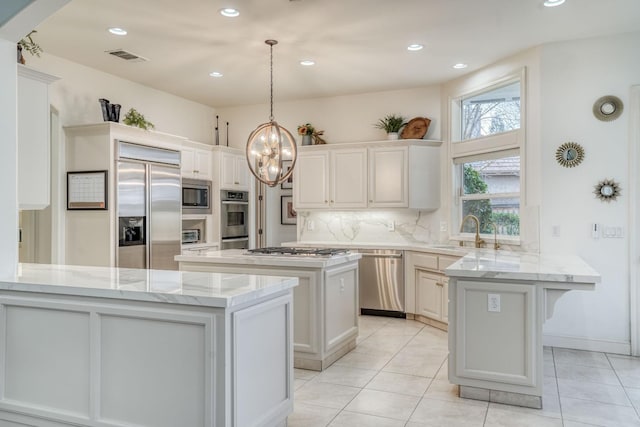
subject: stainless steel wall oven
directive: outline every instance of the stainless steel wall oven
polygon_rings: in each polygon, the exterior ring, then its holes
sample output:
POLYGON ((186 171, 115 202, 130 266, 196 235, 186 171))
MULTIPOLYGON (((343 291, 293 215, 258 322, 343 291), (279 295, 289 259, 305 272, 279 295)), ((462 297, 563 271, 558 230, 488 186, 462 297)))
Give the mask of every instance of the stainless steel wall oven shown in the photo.
POLYGON ((221 208, 220 212, 221 226, 221 249, 239 249, 248 248, 249 197, 248 192, 242 191, 237 191, 221 190, 221 208))

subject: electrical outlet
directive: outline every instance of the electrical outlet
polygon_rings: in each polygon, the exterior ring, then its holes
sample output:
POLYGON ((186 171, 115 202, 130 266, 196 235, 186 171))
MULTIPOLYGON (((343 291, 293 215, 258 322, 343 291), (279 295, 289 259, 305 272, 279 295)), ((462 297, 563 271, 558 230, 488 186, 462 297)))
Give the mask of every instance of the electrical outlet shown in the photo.
POLYGON ((440 224, 440 232, 447 232, 448 230, 448 223, 445 221, 441 221, 440 224))
POLYGON ((488 311, 491 312, 501 312, 501 309, 500 294, 488 294, 488 311))
POLYGON ((389 220, 391 221, 388 221, 387 226, 388 231, 392 232, 395 231, 395 222, 393 220, 389 220))
POLYGON ((553 225, 552 228, 552 237, 560 237, 560 226, 558 225, 553 225))
POLYGON ((309 231, 313 231, 315 227, 314 225, 314 221, 310 220, 308 221, 307 222, 307 230, 309 231))

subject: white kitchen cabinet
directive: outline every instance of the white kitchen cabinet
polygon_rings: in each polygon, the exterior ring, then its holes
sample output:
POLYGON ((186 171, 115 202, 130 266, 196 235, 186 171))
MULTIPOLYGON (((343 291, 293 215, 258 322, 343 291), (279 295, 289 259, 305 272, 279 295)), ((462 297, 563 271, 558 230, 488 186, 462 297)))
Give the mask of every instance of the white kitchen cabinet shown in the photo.
POLYGON ((415 269, 416 287, 416 314, 418 314, 439 321, 443 321, 444 307, 446 301, 444 297, 444 285, 441 280, 442 276, 417 268, 419 269, 415 269))
POLYGON ((367 164, 367 151, 363 148, 357 149, 344 149, 328 151, 300 153, 297 160, 294 175, 294 204, 297 209, 332 208, 340 209, 349 208, 362 208, 367 206, 367 182, 366 178, 367 164))
POLYGON ((459 256, 446 255, 434 253, 412 251, 407 254, 405 269, 405 293, 406 297, 405 304, 407 313, 415 315, 415 319, 441 329, 447 330, 448 320, 448 279, 444 274, 444 269, 458 260, 459 256))
POLYGON ((432 210, 439 208, 440 200, 440 141, 402 140, 391 142, 385 141, 300 147, 294 180, 294 204, 297 210, 326 209, 397 208, 406 208, 432 210))
POLYGON ((50 109, 48 91, 49 84, 59 79, 57 78, 26 67, 18 64, 18 86, 17 90, 18 100, 18 109, 17 113, 18 125, 18 201, 20 210, 45 209, 50 203, 50 109))
POLYGON ((221 152, 220 173, 220 186, 222 189, 247 190, 249 189, 249 171, 246 159, 243 155, 226 152, 221 152))
POLYGON ((408 207, 409 192, 408 189, 408 176, 409 172, 408 163, 408 147, 382 147, 380 148, 369 148, 369 207, 408 207))
POLYGON ((195 179, 210 180, 212 179, 212 169, 213 161, 211 152, 207 150, 188 147, 183 146, 181 150, 181 173, 182 177, 195 179))

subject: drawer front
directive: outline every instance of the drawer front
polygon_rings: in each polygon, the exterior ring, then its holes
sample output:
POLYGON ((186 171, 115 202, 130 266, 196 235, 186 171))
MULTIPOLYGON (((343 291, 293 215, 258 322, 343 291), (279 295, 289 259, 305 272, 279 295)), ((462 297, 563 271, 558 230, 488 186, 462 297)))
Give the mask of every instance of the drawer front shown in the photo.
POLYGON ((434 270, 438 270, 438 255, 414 253, 412 255, 413 263, 414 267, 418 268, 418 267, 426 269, 434 270))

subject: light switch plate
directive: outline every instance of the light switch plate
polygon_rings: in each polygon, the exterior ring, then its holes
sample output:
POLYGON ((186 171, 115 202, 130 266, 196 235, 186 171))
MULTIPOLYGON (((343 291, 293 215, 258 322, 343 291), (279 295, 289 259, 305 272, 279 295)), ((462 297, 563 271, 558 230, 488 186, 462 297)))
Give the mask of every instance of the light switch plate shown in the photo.
POLYGON ((501 307, 500 294, 488 294, 488 311, 491 312, 501 312, 501 307))

